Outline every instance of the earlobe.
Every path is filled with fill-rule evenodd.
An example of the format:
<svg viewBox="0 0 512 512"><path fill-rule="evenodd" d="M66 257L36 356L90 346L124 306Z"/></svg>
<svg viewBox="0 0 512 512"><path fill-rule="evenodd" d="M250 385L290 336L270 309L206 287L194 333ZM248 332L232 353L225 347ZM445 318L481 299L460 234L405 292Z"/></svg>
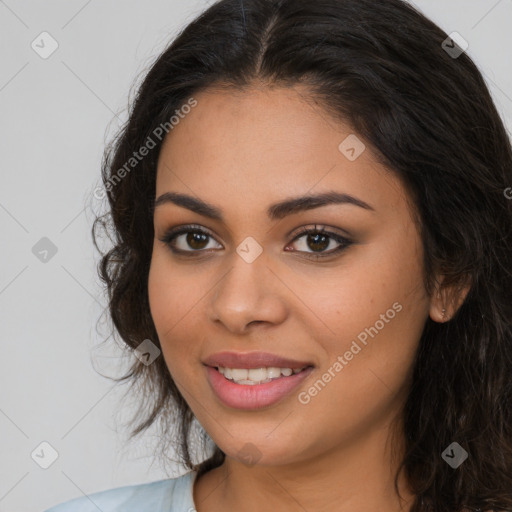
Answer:
<svg viewBox="0 0 512 512"><path fill-rule="evenodd" d="M432 301L430 308L429 315L432 320L439 323L443 323L449 320L450 318L446 308L441 306L444 304L438 300L437 300L435 305Z"/></svg>
<svg viewBox="0 0 512 512"><path fill-rule="evenodd" d="M444 275L440 281L436 279L436 287L430 305L429 315L432 320L439 323L444 323L451 320L463 303L471 287L471 280L468 278L465 285L461 288L455 284L448 286L443 285L445 276Z"/></svg>

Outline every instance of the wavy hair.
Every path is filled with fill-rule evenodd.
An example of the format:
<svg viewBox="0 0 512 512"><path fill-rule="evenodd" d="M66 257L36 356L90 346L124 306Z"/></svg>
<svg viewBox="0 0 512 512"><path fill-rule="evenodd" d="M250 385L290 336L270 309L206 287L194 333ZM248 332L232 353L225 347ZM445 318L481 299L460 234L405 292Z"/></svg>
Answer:
<svg viewBox="0 0 512 512"><path fill-rule="evenodd" d="M150 312L147 286L153 240L153 213L157 163L163 138L137 163L130 160L165 123L198 92L219 86L247 90L256 80L278 88L302 84L328 115L347 123L371 146L378 159L402 180L413 203L424 248L424 282L427 293L436 293L435 273L444 276L441 288L471 286L463 302L448 322L426 321L414 363L413 380L403 413L406 450L395 478L396 491L399 472L404 471L415 497L411 512L450 512L468 510L512 510L512 202L505 191L512 185L512 150L509 137L480 71L465 51L459 57L447 51L447 33L403 0L219 0L188 24L154 61L138 89L126 123L104 150L102 176L109 212L96 218L92 230L95 247L102 253L97 271L108 292L108 313L123 345L132 350L147 338L160 345ZM148 366L137 360L125 375L113 380L130 382L141 396L130 437L137 436L153 424L161 424L161 446L171 443L169 425L177 425L177 448L183 465L201 474L221 464L226 456L217 445L201 463L192 460L190 435L194 416L175 384L161 356ZM443 461L442 452L456 441L470 454L456 470ZM97 245L99 228L108 233L113 246L104 253Z"/></svg>

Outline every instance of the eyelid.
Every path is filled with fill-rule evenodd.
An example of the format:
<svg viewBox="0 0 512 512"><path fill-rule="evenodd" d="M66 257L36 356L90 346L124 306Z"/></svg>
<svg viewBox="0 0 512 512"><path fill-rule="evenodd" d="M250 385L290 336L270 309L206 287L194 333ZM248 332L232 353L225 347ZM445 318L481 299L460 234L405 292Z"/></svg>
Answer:
<svg viewBox="0 0 512 512"><path fill-rule="evenodd" d="M220 245L222 245L212 233L209 229L201 225L197 224L186 224L167 229L159 240L165 243L170 246L170 243L167 241L172 237L173 241L179 236L191 232L199 232L206 235L217 242ZM176 252L185 253L195 253L208 252L208 250L184 251L176 249Z"/></svg>
<svg viewBox="0 0 512 512"><path fill-rule="evenodd" d="M293 232L286 238L293 237L287 244L287 247L302 237L311 233L320 234L324 234L331 239L340 245L336 248L326 252L288 251L300 254L307 255L306 258L310 258L319 259L325 257L334 256L342 252L355 243L351 235L340 234L338 231L347 232L339 228L332 228L322 225L315 224L303 226ZM190 232L199 232L211 238L220 245L222 245L207 227L197 224L186 224L167 229L163 236L159 238L174 253L178 255L189 255L196 258L202 254L208 254L219 249L182 250L172 246L171 243L175 241L177 237Z"/></svg>
<svg viewBox="0 0 512 512"><path fill-rule="evenodd" d="M293 241L298 236L305 234L309 231L313 231L330 235L335 235L343 238L348 241L353 241L353 236L347 231L343 229L339 228L330 227L325 225L315 223L308 225L302 226L288 234L287 237L293 237Z"/></svg>
<svg viewBox="0 0 512 512"><path fill-rule="evenodd" d="M307 230L312 231L324 232L327 234L334 234L344 238L348 241L352 241L353 236L346 230L339 228L333 228L320 224L313 224L309 225L305 225L290 232L285 236L288 238L292 237L293 242L299 235L307 234ZM164 237L165 237L171 234L176 234L186 232L186 230L192 231L196 230L201 231L218 241L209 229L199 224L186 224L170 228L164 232Z"/></svg>
<svg viewBox="0 0 512 512"><path fill-rule="evenodd" d="M352 239L335 231L331 231L329 227L323 226L318 227L316 223L314 227L306 226L301 227L298 231L296 231L291 241L285 246L288 247L303 237L309 234L326 235L329 239L334 240L339 246L328 251L315 252L303 251L290 251L299 254L305 254L307 258L317 259L337 256L356 242Z"/></svg>
<svg viewBox="0 0 512 512"><path fill-rule="evenodd" d="M309 260L320 261L324 259L327 261L338 256L356 242L353 239L340 234L336 230L346 232L337 228L329 228L326 226L315 224L313 226L309 225L303 226L296 230L291 241L286 244L285 251L300 256ZM209 229L197 224L187 224L168 229L159 240L165 244L174 255L187 258L200 258L203 256L208 257L211 253L220 250L216 248L189 250L179 249L174 245L176 239L184 234L194 232L203 234L212 239L218 244L223 246L212 233ZM286 250L289 246L310 233L319 234L323 234L338 244L338 247L326 251L314 252L316 251Z"/></svg>

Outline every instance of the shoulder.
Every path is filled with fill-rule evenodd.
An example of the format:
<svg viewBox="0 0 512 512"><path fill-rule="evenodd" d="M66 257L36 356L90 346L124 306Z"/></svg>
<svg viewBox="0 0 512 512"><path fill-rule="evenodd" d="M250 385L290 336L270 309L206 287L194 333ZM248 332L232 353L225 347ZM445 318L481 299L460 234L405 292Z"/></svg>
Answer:
<svg viewBox="0 0 512 512"><path fill-rule="evenodd" d="M59 504L43 512L96 512L100 510L104 512L171 512L175 510L194 511L193 494L193 484L196 472L192 471L181 476L142 484L126 486L110 489L75 498Z"/></svg>

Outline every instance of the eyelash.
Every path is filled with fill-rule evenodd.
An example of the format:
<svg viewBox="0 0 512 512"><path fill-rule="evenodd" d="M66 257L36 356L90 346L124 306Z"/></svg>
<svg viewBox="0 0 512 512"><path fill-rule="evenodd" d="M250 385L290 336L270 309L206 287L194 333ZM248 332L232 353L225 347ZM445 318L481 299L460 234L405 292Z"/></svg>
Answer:
<svg viewBox="0 0 512 512"><path fill-rule="evenodd" d="M303 227L295 236L289 244L293 243L305 235L314 234L322 234L334 240L341 245L335 249L328 252L316 253L315 252L295 251L307 254L306 258L319 259L331 256L342 252L355 242L334 232L326 231L323 226L320 230L315 224L314 228ZM167 245L172 252L176 254L185 255L188 257L198 257L202 253L209 251L204 249L186 251L178 249L174 246L175 239L182 234L194 233L203 234L211 238L215 239L212 235L200 227L195 225L187 225L176 228L171 228L159 240Z"/></svg>

